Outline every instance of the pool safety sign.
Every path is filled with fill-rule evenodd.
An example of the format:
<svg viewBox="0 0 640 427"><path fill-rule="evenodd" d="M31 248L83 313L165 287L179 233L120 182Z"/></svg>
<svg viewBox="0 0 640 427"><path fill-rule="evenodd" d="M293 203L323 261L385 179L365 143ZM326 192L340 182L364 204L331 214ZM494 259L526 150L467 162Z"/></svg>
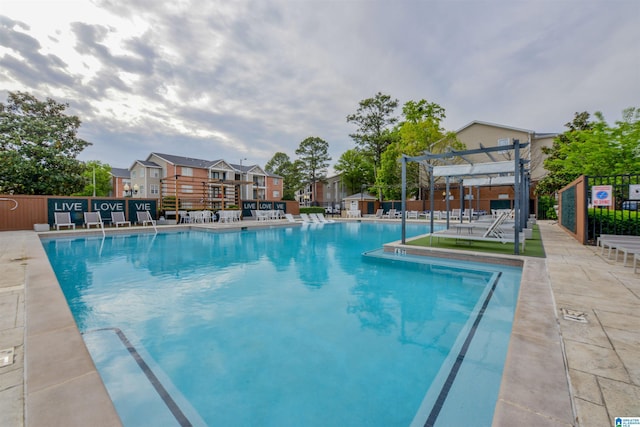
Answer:
<svg viewBox="0 0 640 427"><path fill-rule="evenodd" d="M614 421L614 426L617 427L640 427L640 417L616 417Z"/></svg>
<svg viewBox="0 0 640 427"><path fill-rule="evenodd" d="M598 185L596 186L592 186L592 204L594 207L603 206L612 206L612 185Z"/></svg>

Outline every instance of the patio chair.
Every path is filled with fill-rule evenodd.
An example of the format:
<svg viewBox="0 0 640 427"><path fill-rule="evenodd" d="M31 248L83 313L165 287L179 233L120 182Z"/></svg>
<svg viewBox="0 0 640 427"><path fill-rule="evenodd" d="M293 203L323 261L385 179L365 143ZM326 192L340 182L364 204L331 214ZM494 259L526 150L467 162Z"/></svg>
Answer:
<svg viewBox="0 0 640 427"><path fill-rule="evenodd" d="M70 227L75 230L75 223L72 222L70 212L55 212L54 215L55 224L56 230L60 231L60 227Z"/></svg>
<svg viewBox="0 0 640 427"><path fill-rule="evenodd" d="M131 226L131 222L126 220L124 212L111 212L111 219L112 223L116 228L120 226L121 225L125 226L126 225Z"/></svg>
<svg viewBox="0 0 640 427"><path fill-rule="evenodd" d="M300 216L304 224L305 223L312 223L314 222L311 218L309 214L304 213L300 213Z"/></svg>
<svg viewBox="0 0 640 427"><path fill-rule="evenodd" d="M381 219L382 219L384 211L384 209L377 209L375 216L376 218Z"/></svg>
<svg viewBox="0 0 640 427"><path fill-rule="evenodd" d="M154 226L156 225L156 221L152 218L150 212L148 211L138 211L137 213L136 211L137 217L137 223L142 225L143 226L150 224Z"/></svg>
<svg viewBox="0 0 640 427"><path fill-rule="evenodd" d="M287 221L291 223L295 223L299 221L296 221L292 214L288 213L287 213L283 215Z"/></svg>
<svg viewBox="0 0 640 427"><path fill-rule="evenodd" d="M396 217L396 209L389 209L389 210L385 215L384 213L383 217L391 219L395 219Z"/></svg>
<svg viewBox="0 0 640 427"><path fill-rule="evenodd" d="M91 228L91 226L96 226L98 229L98 227L103 228L103 223L100 212L85 212L83 213L84 217L84 227L87 228Z"/></svg>
<svg viewBox="0 0 640 427"><path fill-rule="evenodd" d="M317 213L316 216L319 221L319 222L326 223L335 223L335 220L330 219L326 219L323 213Z"/></svg>

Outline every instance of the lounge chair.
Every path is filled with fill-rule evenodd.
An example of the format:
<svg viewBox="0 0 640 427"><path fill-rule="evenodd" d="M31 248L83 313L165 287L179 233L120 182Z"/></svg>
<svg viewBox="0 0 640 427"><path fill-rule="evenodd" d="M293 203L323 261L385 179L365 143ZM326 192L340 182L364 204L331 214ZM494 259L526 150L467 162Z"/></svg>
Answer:
<svg viewBox="0 0 640 427"><path fill-rule="evenodd" d="M111 212L111 217L112 223L116 228L120 226L121 225L125 226L126 225L131 226L131 222L126 220L124 212Z"/></svg>
<svg viewBox="0 0 640 427"><path fill-rule="evenodd" d="M319 221L319 222L326 223L335 223L335 220L330 219L326 219L322 213L317 213L316 216Z"/></svg>
<svg viewBox="0 0 640 427"><path fill-rule="evenodd" d="M322 222L318 216L318 215L314 213L311 213L307 215L310 219L312 223L314 223L318 224Z"/></svg>
<svg viewBox="0 0 640 427"><path fill-rule="evenodd" d="M507 243L515 243L515 232L506 232L502 229L502 225L510 214L503 212L486 229L471 226L468 224L464 224L465 228L458 226L456 232L450 229L438 231L431 234L435 237L441 237L463 241L479 241ZM519 242L524 253L526 240L523 231L519 235ZM463 229L469 231L466 234L461 232ZM484 234L474 234L482 230Z"/></svg>
<svg viewBox="0 0 640 427"><path fill-rule="evenodd" d="M91 226L95 226L101 228L103 228L103 223L100 212L84 212L84 227L87 228L91 228Z"/></svg>
<svg viewBox="0 0 640 427"><path fill-rule="evenodd" d="M136 211L137 217L137 224L144 226L148 224L150 224L154 227L156 225L156 221L152 218L150 212L148 211L138 211L137 213Z"/></svg>
<svg viewBox="0 0 640 427"><path fill-rule="evenodd" d="M301 221L296 221L292 214L288 213L287 213L283 215L287 221L291 223L297 223Z"/></svg>
<svg viewBox="0 0 640 427"><path fill-rule="evenodd" d="M301 217L303 223L307 223L307 224L315 222L317 222L318 221L313 221L309 214L304 213L300 213L300 217Z"/></svg>
<svg viewBox="0 0 640 427"><path fill-rule="evenodd" d="M389 209L389 210L385 215L384 213L383 217L391 219L395 219L396 217L396 209Z"/></svg>
<svg viewBox="0 0 640 427"><path fill-rule="evenodd" d="M375 216L376 218L381 219L382 219L384 211L384 209L377 209Z"/></svg>
<svg viewBox="0 0 640 427"><path fill-rule="evenodd" d="M60 227L70 227L75 230L75 223L72 222L70 212L55 212L54 214L55 226L58 231L60 230Z"/></svg>
<svg viewBox="0 0 640 427"><path fill-rule="evenodd" d="M417 220L419 216L418 211L407 211L406 214L406 219L415 219Z"/></svg>

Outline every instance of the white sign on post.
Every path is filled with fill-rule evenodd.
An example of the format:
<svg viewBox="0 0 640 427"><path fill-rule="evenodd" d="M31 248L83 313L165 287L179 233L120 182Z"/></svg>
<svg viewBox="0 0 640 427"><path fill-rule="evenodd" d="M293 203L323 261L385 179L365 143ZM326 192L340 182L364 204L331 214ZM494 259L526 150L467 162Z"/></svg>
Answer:
<svg viewBox="0 0 640 427"><path fill-rule="evenodd" d="M592 203L593 207L612 206L612 185L598 185L596 186L592 186Z"/></svg>
<svg viewBox="0 0 640 427"><path fill-rule="evenodd" d="M631 184L633 185L629 185L629 199L632 200L640 200L640 185L636 184L635 185Z"/></svg>

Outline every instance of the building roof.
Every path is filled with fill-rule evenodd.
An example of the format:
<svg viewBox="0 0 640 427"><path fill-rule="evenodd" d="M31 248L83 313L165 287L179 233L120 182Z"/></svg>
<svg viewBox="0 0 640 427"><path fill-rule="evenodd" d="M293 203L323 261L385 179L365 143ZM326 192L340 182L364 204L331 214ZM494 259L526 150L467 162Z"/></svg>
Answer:
<svg viewBox="0 0 640 427"><path fill-rule="evenodd" d="M500 128L507 129L514 131L532 134L536 133L535 131L527 129L518 128L510 126L503 125L487 122L479 121L475 120L462 127L455 132L458 133L476 124L481 125Z"/></svg>
<svg viewBox="0 0 640 427"><path fill-rule="evenodd" d="M366 193L357 193L343 198L342 200L362 200L373 201L377 200L377 197L370 195L372 194Z"/></svg>
<svg viewBox="0 0 640 427"><path fill-rule="evenodd" d="M209 168L213 164L220 160L214 160L214 161L173 155L154 152L152 152L149 157L153 155L157 156L170 163L181 166L199 168Z"/></svg>
<svg viewBox="0 0 640 427"><path fill-rule="evenodd" d="M130 178L130 173L129 169L121 168L114 168L112 167L110 172L112 176L122 178Z"/></svg>

